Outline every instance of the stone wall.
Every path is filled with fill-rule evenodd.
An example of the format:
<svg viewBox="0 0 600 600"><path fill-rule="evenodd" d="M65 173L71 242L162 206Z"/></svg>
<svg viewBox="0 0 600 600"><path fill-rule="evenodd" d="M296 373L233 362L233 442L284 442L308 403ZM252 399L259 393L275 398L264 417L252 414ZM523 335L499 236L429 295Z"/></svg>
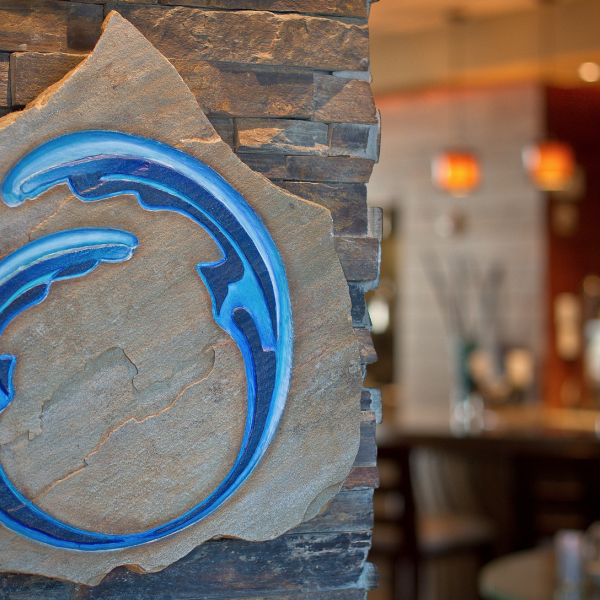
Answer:
<svg viewBox="0 0 600 600"><path fill-rule="evenodd" d="M366 207L366 185L378 156L379 123L369 84L368 35L368 0L176 0L128 2L75 2L56 0L0 0L0 115L20 110L50 84L57 82L89 53L100 35L102 20L113 9L132 22L176 67L221 136L250 167L290 192L327 207L332 212L337 248L352 298L352 313L364 366L375 359L363 293L378 284L380 221L379 210ZM361 445L353 468L343 488L325 512L273 541L262 542L222 539L204 543L184 559L159 573L142 575L118 568L94 588L23 575L6 575L0 578L0 598L52 599L249 598L360 600L374 584L375 571L366 560L372 526L372 488L377 485L374 434L375 422L380 411L380 399L376 390L363 390L362 402Z"/></svg>

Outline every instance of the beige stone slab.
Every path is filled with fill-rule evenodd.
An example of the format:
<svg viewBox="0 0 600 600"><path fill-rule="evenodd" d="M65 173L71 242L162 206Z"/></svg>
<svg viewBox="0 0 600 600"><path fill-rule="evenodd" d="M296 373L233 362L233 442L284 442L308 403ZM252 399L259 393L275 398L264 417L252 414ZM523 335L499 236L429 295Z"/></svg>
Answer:
<svg viewBox="0 0 600 600"><path fill-rule="evenodd" d="M197 262L215 260L221 255L211 237L185 217L172 213L145 211L130 194L89 204L80 201L62 184L14 209L0 203L0 258L39 236L74 227L112 227L133 232L141 243L130 261L101 266L81 279L54 283L46 300L15 317L0 338L0 354L13 353L17 358L15 399L0 416L0 463L18 489L44 511L77 527L112 533L130 533L147 529L185 512L208 494L228 470L237 453L245 422L246 388L243 361L237 346L213 320L208 292L195 271ZM334 246L331 216L326 209L280 190L241 162L215 132L175 69L125 20L113 12L92 55L23 110L0 118L0 178L26 153L59 135L82 130L114 130L160 140L201 160L230 182L260 215L282 256L290 290L295 339L292 379L285 411L274 440L262 461L237 493L209 517L169 538L125 550L90 552L60 549L30 540L0 525L0 568L94 585L118 564L143 572L160 570L208 539L219 535L261 541L278 536L318 513L337 492L350 471L359 445L361 377L357 340L352 328L348 289Z"/></svg>

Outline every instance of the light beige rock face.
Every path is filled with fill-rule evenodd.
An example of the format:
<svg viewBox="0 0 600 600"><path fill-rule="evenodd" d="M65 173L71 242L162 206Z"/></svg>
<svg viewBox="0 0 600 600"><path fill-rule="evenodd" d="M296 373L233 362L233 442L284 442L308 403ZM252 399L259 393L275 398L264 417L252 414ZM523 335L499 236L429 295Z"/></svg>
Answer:
<svg viewBox="0 0 600 600"><path fill-rule="evenodd" d="M46 300L15 317L0 337L0 353L16 355L15 399L0 416L0 462L11 480L26 497L52 516L79 528L108 533L137 533L170 520L192 508L215 488L234 462L243 434L246 414L246 384L243 360L236 344L213 320L209 295L196 270L196 263L217 260L221 254L212 238L190 220L174 212L146 212L130 194L91 203L80 202L63 184L14 209L0 203L0 258L36 238L73 227L105 227L128 230L139 238L139 247L128 262L101 265L83 278L54 283ZM325 209L280 190L242 164L217 135L176 71L128 22L112 12L93 54L23 111L0 118L0 178L26 153L48 140L74 131L106 129L136 134L169 144L205 162L234 186L260 215L281 253L289 282L295 335L292 380L285 411L276 436L261 463L234 496L209 517L171 537L126 550L99 552L64 550L32 541L0 525L0 568L92 584L119 564L142 572L162 569L207 539L222 535L258 541L275 537L320 511L335 494L351 468L359 443L361 373L356 338L352 330L347 286L334 248L330 215Z"/></svg>

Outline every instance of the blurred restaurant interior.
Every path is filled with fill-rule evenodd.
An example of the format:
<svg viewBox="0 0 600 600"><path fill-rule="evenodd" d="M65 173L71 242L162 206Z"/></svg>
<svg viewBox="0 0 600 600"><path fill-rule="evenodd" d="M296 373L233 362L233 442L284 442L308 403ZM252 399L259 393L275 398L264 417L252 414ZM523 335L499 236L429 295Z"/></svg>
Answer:
<svg viewBox="0 0 600 600"><path fill-rule="evenodd" d="M375 493L375 528L371 558L378 566L382 585L369 594L370 600L548 600L600 598L600 527L592 525L600 519L600 0L382 0L370 6L371 82L381 116L381 151L367 190L370 205L384 208L380 286L366 295L379 361L369 366L365 386L382 388L383 423L378 428L380 487Z"/></svg>

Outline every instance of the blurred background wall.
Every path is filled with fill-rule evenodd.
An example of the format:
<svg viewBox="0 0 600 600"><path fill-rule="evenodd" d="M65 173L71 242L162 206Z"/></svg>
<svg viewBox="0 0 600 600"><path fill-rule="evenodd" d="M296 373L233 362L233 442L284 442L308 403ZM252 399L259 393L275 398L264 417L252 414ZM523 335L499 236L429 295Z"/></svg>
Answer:
<svg viewBox="0 0 600 600"><path fill-rule="evenodd" d="M522 168L520 149L538 137L541 131L542 98L541 89L532 83L519 85L450 91L439 90L386 99L378 103L384 124L381 157L369 187L370 201L394 210L399 238L396 277L398 283L397 320L400 324L394 365L400 392L402 416L405 422L432 426L447 425L449 395L455 374L451 370L452 341L429 273L430 269L440 269L454 281L453 287L470 330L477 326L478 301L469 282L461 280L461 271L467 268L483 273L496 264L502 265L506 272L499 299L503 341L532 349L538 357L542 351L543 311L539 309L543 297L546 260L544 237L545 215L542 195L532 187ZM431 159L438 151L458 144L455 118L464 122L466 144L477 152L482 164L482 185L467 198L453 198L433 187L431 179Z"/></svg>
<svg viewBox="0 0 600 600"><path fill-rule="evenodd" d="M536 188L525 172L521 153L527 145L565 133L558 122L576 121L581 110L573 99L553 101L552 89L598 90L593 64L600 62L600 3L596 0L560 0L540 2L529 0L382 0L371 7L370 24L373 87L382 121L381 157L368 186L370 204L384 207L395 228L393 238L385 242L380 295L391 289L392 332L379 336L384 355L392 354L392 386L383 390L388 418L423 427L448 426L451 393L456 381L454 328L448 324L440 292L440 277L445 278L469 331L478 330L479 340L495 334L497 346L525 348L533 357L534 381L522 399L555 406L596 406L596 399L585 393L585 368L557 357L553 303L561 292L570 292L582 300L583 280L596 272L581 273L567 284L561 271L573 269L555 250L578 245L578 225L564 235L552 231L551 206L557 198ZM466 148L479 157L482 183L467 197L455 198L433 186L430 167L436 154L448 148ZM482 308L482 279L493 276L494 270L500 271L493 333ZM598 101L592 97L584 117L593 131L593 113L600 113ZM573 210L580 211L584 200L599 193L589 184ZM374 366L373 379L386 382L383 364ZM582 72L582 65L586 62L593 73ZM586 244L587 253L600 250ZM386 334L389 347L382 346Z"/></svg>

